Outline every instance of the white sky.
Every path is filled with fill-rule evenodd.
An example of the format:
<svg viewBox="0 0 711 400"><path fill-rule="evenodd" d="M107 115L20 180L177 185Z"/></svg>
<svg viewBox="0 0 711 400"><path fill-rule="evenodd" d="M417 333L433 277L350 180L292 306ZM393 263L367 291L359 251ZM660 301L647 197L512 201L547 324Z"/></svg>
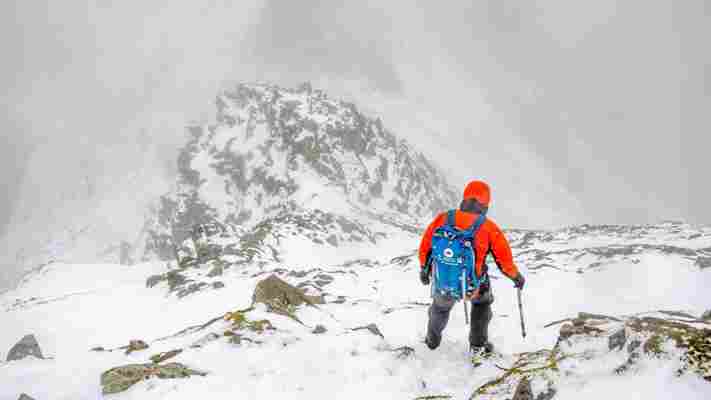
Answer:
<svg viewBox="0 0 711 400"><path fill-rule="evenodd" d="M5 189L0 196L0 225L14 217L14 224L70 202L82 185L77 176L91 176L99 190L109 190L118 177L141 170L144 176L170 176L186 122L211 118L216 90L238 81L267 80L288 86L307 80L337 96L353 100L369 113L381 116L394 133L407 138L451 173L453 183L461 185L471 178L485 177L494 188L494 215L503 226L538 227L585 223L645 223L676 217L699 223L711 223L709 186L707 182L711 94L711 52L707 51L711 28L711 6L703 0L674 1L477 1L441 2L229 1L92 1L56 2L35 0L0 4L0 43L4 51L0 72L3 111L0 115L0 179ZM136 198L150 198L163 188L148 183L137 189Z"/></svg>

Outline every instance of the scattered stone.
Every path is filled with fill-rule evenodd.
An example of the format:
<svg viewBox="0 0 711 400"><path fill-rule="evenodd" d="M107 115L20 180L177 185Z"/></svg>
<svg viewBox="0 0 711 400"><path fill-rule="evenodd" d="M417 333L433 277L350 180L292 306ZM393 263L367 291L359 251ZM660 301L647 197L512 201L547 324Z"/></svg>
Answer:
<svg viewBox="0 0 711 400"><path fill-rule="evenodd" d="M314 279L315 279L314 284L318 286L318 287L322 287L326 286L334 281L334 279L331 275L323 274L323 273L315 276Z"/></svg>
<svg viewBox="0 0 711 400"><path fill-rule="evenodd" d="M530 382L528 378L524 376L519 382L515 390L512 400L534 400L533 392L532 391Z"/></svg>
<svg viewBox="0 0 711 400"><path fill-rule="evenodd" d="M622 350L627 341L627 337L625 328L623 328L609 336L608 341L608 348L610 351L617 350Z"/></svg>
<svg viewBox="0 0 711 400"><path fill-rule="evenodd" d="M166 352L164 352L156 354L150 357L150 359L153 363L158 364L169 359L173 358L183 352L183 350L181 349L177 349Z"/></svg>
<svg viewBox="0 0 711 400"><path fill-rule="evenodd" d="M229 343L237 345L240 345L242 342L242 335L240 334L234 334L230 336Z"/></svg>
<svg viewBox="0 0 711 400"><path fill-rule="evenodd" d="M192 376L204 376L208 374L191 369L180 363L158 364L132 364L113 368L101 374L102 394L111 394L123 392L140 381L154 377L161 379L169 379L186 378Z"/></svg>
<svg viewBox="0 0 711 400"><path fill-rule="evenodd" d="M630 354L634 353L641 345L642 344L640 340L631 340L627 347L627 352Z"/></svg>
<svg viewBox="0 0 711 400"><path fill-rule="evenodd" d="M141 340L131 340L126 348L125 353L127 355L133 352L138 351L140 351L149 348L148 344Z"/></svg>
<svg viewBox="0 0 711 400"><path fill-rule="evenodd" d="M275 275L270 275L269 277L259 282L256 287L253 296L253 304L260 303L267 305L269 311L296 319L294 313L296 307L305 304L310 305L323 304L323 299L319 296L310 296L305 294L302 290L291 285L281 279Z"/></svg>
<svg viewBox="0 0 711 400"><path fill-rule="evenodd" d="M325 326L319 324L317 325L316 325L312 332L314 334L322 334L327 332L327 330Z"/></svg>
<svg viewBox="0 0 711 400"><path fill-rule="evenodd" d="M396 353L396 358L401 359L406 359L413 355L415 353L415 349L411 347L407 346L404 346L391 350Z"/></svg>
<svg viewBox="0 0 711 400"><path fill-rule="evenodd" d="M567 323L561 326L559 333L559 340L564 340L569 338L575 335L586 335L603 333L605 332L601 329L583 324L576 325Z"/></svg>
<svg viewBox="0 0 711 400"><path fill-rule="evenodd" d="M20 360L25 358L29 356L33 356L40 359L44 359L39 345L34 335L29 334L25 336L16 344L11 348L5 361L11 361Z"/></svg>
<svg viewBox="0 0 711 400"><path fill-rule="evenodd" d="M24 393L22 393L18 399L19 400L35 400L35 399L28 395Z"/></svg>
<svg viewBox="0 0 711 400"><path fill-rule="evenodd" d="M163 275L154 275L149 277L146 281L146 286L147 288L151 288L155 286L159 283L166 279Z"/></svg>
<svg viewBox="0 0 711 400"><path fill-rule="evenodd" d="M354 331L363 330L367 330L373 334L377 336L379 336L383 339L385 339L384 336L379 329L376 324L372 323L365 326L358 327L351 329Z"/></svg>
<svg viewBox="0 0 711 400"><path fill-rule="evenodd" d="M207 276L211 278L217 277L222 275L224 270L222 266L223 265L217 264L208 272Z"/></svg>
<svg viewBox="0 0 711 400"><path fill-rule="evenodd" d="M207 283L203 282L195 282L179 290L177 293L178 298L182 298L197 292L207 286Z"/></svg>

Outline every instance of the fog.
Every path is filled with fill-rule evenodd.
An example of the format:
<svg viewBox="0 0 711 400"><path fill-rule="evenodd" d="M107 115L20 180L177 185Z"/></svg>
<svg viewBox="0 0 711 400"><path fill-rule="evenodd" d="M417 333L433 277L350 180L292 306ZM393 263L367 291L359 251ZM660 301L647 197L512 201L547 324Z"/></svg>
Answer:
<svg viewBox="0 0 711 400"><path fill-rule="evenodd" d="M242 81L268 81L288 86L308 81L332 94L354 102L431 157L451 175L452 183L459 186L475 176L488 180L494 189L494 215L503 226L550 227L582 223L645 223L678 218L694 223L711 223L710 190L707 180L711 97L711 56L706 43L711 35L711 6L703 0L674 1L466 1L441 3L423 2L247 1L58 2L2 2L0 13L2 112L0 116L0 218L5 246L39 232L48 223L70 218L94 199L127 199L137 218L116 220L115 229L128 235L140 222L140 207L164 190L174 171L175 151L185 138L183 128L188 122L210 120L217 91Z"/></svg>

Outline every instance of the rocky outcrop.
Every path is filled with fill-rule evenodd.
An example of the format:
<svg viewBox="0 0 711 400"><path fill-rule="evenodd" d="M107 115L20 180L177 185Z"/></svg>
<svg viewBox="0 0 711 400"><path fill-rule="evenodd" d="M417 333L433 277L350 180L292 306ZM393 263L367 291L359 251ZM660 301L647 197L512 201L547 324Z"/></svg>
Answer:
<svg viewBox="0 0 711 400"><path fill-rule="evenodd" d="M28 395L24 393L22 393L18 399L19 400L35 400L35 399Z"/></svg>
<svg viewBox="0 0 711 400"><path fill-rule="evenodd" d="M166 352L162 352L154 355L150 357L150 359L153 363L158 364L162 362L175 357L183 352L183 350L181 349L177 349Z"/></svg>
<svg viewBox="0 0 711 400"><path fill-rule="evenodd" d="M133 352L140 351L149 348L148 344L146 343L142 340L134 339L136 340L130 340L129 345L125 347L125 354L130 354Z"/></svg>
<svg viewBox="0 0 711 400"><path fill-rule="evenodd" d="M356 331L365 330L376 336L378 336L383 339L385 339L384 336L376 324L372 323L367 325L359 327L353 328L351 330Z"/></svg>
<svg viewBox="0 0 711 400"><path fill-rule="evenodd" d="M261 303L266 305L269 311L294 318L296 318L294 314L296 307L306 304L311 306L324 303L323 298L316 296L312 296L305 294L303 290L293 286L284 281L275 275L271 275L258 283L253 294L253 304Z"/></svg>
<svg viewBox="0 0 711 400"><path fill-rule="evenodd" d="M206 376L207 373L192 369L180 363L158 364L148 363L150 364L132 364L110 369L101 375L101 384L103 394L111 394L123 392L135 384L141 381L152 378L167 379L187 378L191 376Z"/></svg>
<svg viewBox="0 0 711 400"><path fill-rule="evenodd" d="M681 323L679 318L668 313L660 312L655 315L621 318L597 314L581 313L576 317L555 322L546 326L561 324L558 338L553 348L508 356L496 363L501 373L476 388L470 399L485 395L495 398L532 399L541 400L554 398L557 392L556 384L562 376L574 376L578 368L589 362L599 363L606 358L612 363L620 359L619 352L627 352L627 360L621 365L611 366L609 374L626 374L644 366L643 361L648 358L682 360L682 366L678 373L696 374L711 382L711 324L701 328L697 319Z"/></svg>
<svg viewBox="0 0 711 400"><path fill-rule="evenodd" d="M20 360L25 358L29 356L32 356L40 359L44 359L41 349L34 335L29 334L25 336L16 344L11 348L7 356L6 361L11 361Z"/></svg>

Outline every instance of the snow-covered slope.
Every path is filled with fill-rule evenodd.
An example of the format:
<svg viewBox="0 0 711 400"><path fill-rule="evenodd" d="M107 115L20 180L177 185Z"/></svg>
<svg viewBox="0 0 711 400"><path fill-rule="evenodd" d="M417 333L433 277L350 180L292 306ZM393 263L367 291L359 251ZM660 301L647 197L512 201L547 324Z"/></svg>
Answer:
<svg viewBox="0 0 711 400"><path fill-rule="evenodd" d="M335 398L414 398L431 395L466 400L480 388L503 375L502 369L552 350L561 335L558 320L574 318L582 311L621 319L653 317L709 330L711 323L698 320L703 311L711 307L706 292L711 285L711 270L705 262L711 242L711 229L695 229L678 223L639 227L582 227L553 231L510 231L517 260L528 279L524 300L529 336L521 339L514 291L509 281L495 273L493 283L496 298L490 339L504 355L495 364L472 368L466 357L466 330L459 306L454 311L441 348L432 352L423 345L429 289L419 284L414 249L418 236L404 231L388 236L381 245L362 249L353 262L319 262L316 254L301 254L312 261L307 269L280 263L235 265L207 278L215 262L178 271L183 277L210 284L209 289L181 295L170 289L171 280L154 280L148 288L145 281L167 272L163 263L147 263L134 266L50 264L0 299L0 353L28 334L35 334L49 360L27 359L0 364L0 400L14 399L23 391L38 399L92 399L101 397L100 373L121 365L148 362L151 355L176 349L184 349L174 360L209 374L203 377L172 380L148 379L122 393L104 396L117 399L266 398L330 399ZM558 362L559 372L547 372L544 380L532 372L534 394L549 393L551 382L558 398L664 398L705 399L711 397L711 384L691 370L680 374L682 351L662 340L660 346L669 352L659 355L643 352L627 369L615 374L615 369L630 361L627 350L607 350L608 334L575 337L560 345L561 353L570 357ZM244 314L251 320L268 319L275 329L259 333L243 329L239 345L225 335L231 325L217 316L250 307L256 283L272 274L325 299L325 305L298 307L293 313L301 322L268 311L262 305ZM505 378L477 398L512 398L513 386ZM151 347L127 355L122 351L88 351L97 346L116 350L133 339L142 339ZM619 322L593 320L588 323L595 329ZM383 337L363 328L374 323ZM627 330L631 344L635 334L630 321ZM326 333L313 334L317 324L326 328Z"/></svg>
<svg viewBox="0 0 711 400"><path fill-rule="evenodd" d="M23 391L38 400L101 398L103 373L129 364L156 376L166 363L149 364L151 356L175 350L173 360L205 375L183 379L141 379L125 391L104 396L116 399L351 398L511 398L520 378L528 375L537 399L619 397L637 393L645 398L711 398L710 370L711 324L700 316L711 307L707 291L711 284L711 229L672 223L649 226L583 226L551 231L508 230L517 261L528 280L524 299L529 336L521 338L515 293L509 280L494 272L493 285L496 299L490 337L502 356L475 369L467 359L467 332L460 307L455 308L441 348L430 352L423 343L430 289L419 284L416 251L421 231L434 213L457 205L459 198L433 164L383 127L381 121L363 116L352 104L334 100L306 85L295 90L251 83L219 95L217 124L190 127L191 137L178 156L179 174L172 190L164 194L146 216L141 236L122 243L103 243L105 235L97 228L75 230L56 256L39 248L32 260L43 260L14 290L0 294L0 360L25 335L35 335L47 359L28 358L0 363L0 400L16 399ZM272 275L300 289L318 304L276 307L273 303L252 303L256 287ZM72 263L75 246L84 254L99 254L128 263ZM608 341L623 329L626 348L611 350Z"/></svg>

